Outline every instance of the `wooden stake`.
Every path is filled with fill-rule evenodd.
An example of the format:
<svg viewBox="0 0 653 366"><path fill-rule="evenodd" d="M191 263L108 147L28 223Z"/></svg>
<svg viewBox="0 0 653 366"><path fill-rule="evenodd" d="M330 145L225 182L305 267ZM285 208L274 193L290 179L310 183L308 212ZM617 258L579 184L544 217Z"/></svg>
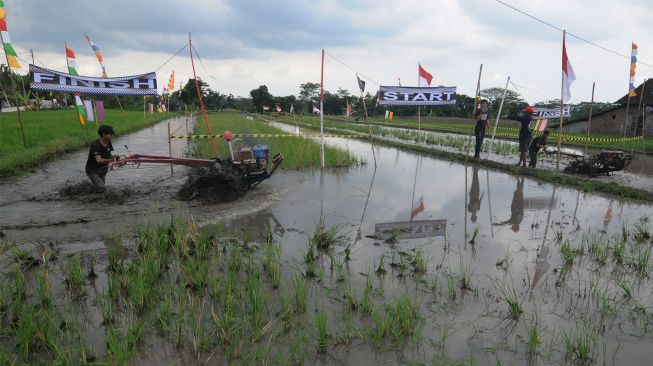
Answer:
<svg viewBox="0 0 653 366"><path fill-rule="evenodd" d="M323 121L324 109L323 102L324 98L323 94L324 88L323 89L324 69L324 62L325 52L322 48L321 65L321 72L320 95L320 136L321 134L320 141L320 160L322 170L325 166L324 145L324 138Z"/></svg>
<svg viewBox="0 0 653 366"><path fill-rule="evenodd" d="M510 81L510 76L508 76L500 104L497 114L494 127L493 126L493 130L488 153L488 156L491 151L495 137L496 132L503 106L504 103L508 85Z"/></svg>
<svg viewBox="0 0 653 366"><path fill-rule="evenodd" d="M200 90L199 83L196 74L194 65L193 52L193 48L192 44L191 33L189 33L189 49L194 78L196 86L198 96L203 117L212 146L215 157L218 158L218 152L214 137L211 131L203 102L202 96Z"/></svg>
<svg viewBox="0 0 653 366"><path fill-rule="evenodd" d="M372 137L370 121L369 121L367 109L365 100L363 94L362 90L361 93L361 98L365 113L365 119L367 123L369 136L372 149L374 164L375 170L377 166L377 164L374 147L373 137Z"/></svg>
<svg viewBox="0 0 653 366"><path fill-rule="evenodd" d="M22 140L24 148L27 148L23 122L22 117L20 113L20 107L18 98L16 90L15 81L14 81L10 64L7 53L5 52L7 62L7 66L9 71L9 77L11 81L12 87L14 93L18 119L19 121L21 132ZM4 45L4 40L0 32L0 40Z"/></svg>
<svg viewBox="0 0 653 366"><path fill-rule="evenodd" d="M564 84L564 70L561 70L561 87L560 110L560 116L559 131L557 139L557 143L556 166L556 172L559 173L559 169L561 153L561 146L562 140L564 113L563 115ZM565 46L566 30L563 30L563 47ZM564 53L564 48L563 51Z"/></svg>

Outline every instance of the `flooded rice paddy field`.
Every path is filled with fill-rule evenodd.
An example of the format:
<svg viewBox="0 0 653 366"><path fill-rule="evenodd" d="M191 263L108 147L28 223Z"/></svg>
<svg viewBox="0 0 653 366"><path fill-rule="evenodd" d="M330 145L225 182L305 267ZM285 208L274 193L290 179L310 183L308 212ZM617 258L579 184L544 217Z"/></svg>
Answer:
<svg viewBox="0 0 653 366"><path fill-rule="evenodd" d="M342 145L368 162L365 167L282 173L263 184L241 202L249 211L235 205L195 206L177 202L161 204L166 209L153 212L144 199L129 195L122 204L98 203L105 214L115 217L105 229L100 214L88 214L93 234L80 233L88 223L66 223L59 228L2 229L6 236L2 251L0 361L79 363L83 361L146 364L227 364L457 364L630 364L651 358L652 315L651 206L585 193L481 168L456 164L382 147L374 148L378 165L375 170L369 143L330 137L329 143ZM75 215L74 205L61 200L59 216ZM168 178L154 176L132 178L143 186ZM20 207L21 198L2 205L2 209ZM156 202L172 196L169 191L153 194ZM60 239L51 244L47 239L48 232ZM35 218L56 216L37 211ZM80 204L91 212L89 203Z"/></svg>

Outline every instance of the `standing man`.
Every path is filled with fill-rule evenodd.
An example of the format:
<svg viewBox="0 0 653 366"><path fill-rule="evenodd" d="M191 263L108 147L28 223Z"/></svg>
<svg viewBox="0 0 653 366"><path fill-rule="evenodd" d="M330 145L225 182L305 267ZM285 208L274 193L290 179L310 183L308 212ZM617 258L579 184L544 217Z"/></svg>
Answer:
<svg viewBox="0 0 653 366"><path fill-rule="evenodd" d="M106 190L105 185L105 178L108 171L108 164L119 157L112 154L114 150L112 145L111 140L115 133L111 125L101 125L98 130L99 138L92 143L90 147L88 157L85 168L86 173L91 182L96 189L102 192Z"/></svg>
<svg viewBox="0 0 653 366"><path fill-rule="evenodd" d="M536 167L537 159L537 155L540 149L544 147L546 144L547 139L550 133L549 129L545 129L542 135L533 139L529 147L529 156L530 158L529 163L529 167L534 168Z"/></svg>
<svg viewBox="0 0 653 366"><path fill-rule="evenodd" d="M508 119L513 120L520 122L521 126L519 132L519 145L520 159L516 166L526 167L526 152L528 151L530 142L532 137L532 133L529 127L533 119L532 116L534 110L532 106L528 106L522 110L523 114L522 116L516 115L508 116Z"/></svg>
<svg viewBox="0 0 653 366"><path fill-rule="evenodd" d="M486 99L482 99L481 102L480 107L475 113L474 117L476 124L474 129L475 139L475 153L474 158L479 158L481 149L485 135L486 129L489 129L488 116L488 102Z"/></svg>

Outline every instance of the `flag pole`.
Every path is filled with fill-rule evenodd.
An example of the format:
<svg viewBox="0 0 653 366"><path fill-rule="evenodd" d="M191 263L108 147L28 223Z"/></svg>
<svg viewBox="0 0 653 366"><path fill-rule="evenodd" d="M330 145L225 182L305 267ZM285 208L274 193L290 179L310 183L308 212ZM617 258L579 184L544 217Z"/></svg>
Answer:
<svg viewBox="0 0 653 366"><path fill-rule="evenodd" d="M86 142L86 137L84 129L81 122L82 121L82 117L79 111L79 107L76 105L77 103L76 96L74 92L73 95L73 99L75 103L78 114L78 118L80 123L80 127L82 134L84 142ZM67 67L67 71L70 72L70 68L69 61L67 53L68 48L67 46L67 42L64 42L65 47L65 51ZM80 95L80 99L81 101L81 97Z"/></svg>
<svg viewBox="0 0 653 366"><path fill-rule="evenodd" d="M418 106L418 133L417 137L418 141L416 142L419 142L421 129L421 106ZM418 87L420 86L419 83L420 78L419 69L421 66L419 62L418 63L418 77L417 79L418 83Z"/></svg>
<svg viewBox="0 0 653 366"><path fill-rule="evenodd" d="M211 131L206 113L203 102L202 96L200 90L199 83L196 74L194 65L193 52L193 48L192 43L191 34L189 31L189 50L191 61L192 68L196 86L196 88L204 121L211 141L213 151L216 158L218 157L218 152L214 137Z"/></svg>
<svg viewBox="0 0 653 366"><path fill-rule="evenodd" d="M361 91L361 98L363 105L365 113L365 117L368 127L368 132L372 149L374 164L376 170L377 164L376 157L375 155L374 144L372 135L370 122L369 119L366 105L364 96L363 95L363 91Z"/></svg>
<svg viewBox="0 0 653 366"><path fill-rule="evenodd" d="M510 81L510 76L508 76L500 104L499 109L497 112L496 120L495 121L495 125L494 125L489 149L488 154L490 153L493 146L494 141L497 128L504 103L507 91L508 85Z"/></svg>
<svg viewBox="0 0 653 366"><path fill-rule="evenodd" d="M320 158L321 168L325 168L324 144L324 135L323 122L324 108L323 104L324 100L324 90L323 86L324 72L324 62L325 52L322 48L321 63L321 72L320 95Z"/></svg>
<svg viewBox="0 0 653 366"><path fill-rule="evenodd" d="M640 95L640 98L637 110L637 114L635 120L635 122L633 128L633 140L631 146L631 154L634 153L635 140L634 140L637 135L637 127L639 123L639 117L641 112L642 116L642 136L644 132L644 129L645 112L641 110L642 108L642 100L645 93L645 88L647 80L645 77L644 81Z"/></svg>
<svg viewBox="0 0 653 366"><path fill-rule="evenodd" d="M587 137L585 147L585 155L587 155L587 152L589 139L593 109L594 103L595 87L595 83L594 81L592 87L591 102L589 112L588 120L587 133Z"/></svg>
<svg viewBox="0 0 653 366"><path fill-rule="evenodd" d="M484 64L481 64L479 69L479 73L477 83L475 98L473 111L472 112L472 116L473 116L477 108L479 96L480 96L480 82L482 73L483 65ZM471 128L468 134L468 139L466 147L465 156L465 163L467 163L469 151L469 149L471 142L471 136L473 128L472 130Z"/></svg>
<svg viewBox="0 0 653 366"><path fill-rule="evenodd" d="M557 140L557 144L556 167L556 172L559 173L559 169L561 154L561 149L563 126L563 120L564 112L563 114L564 84L564 68L561 72L561 87L560 110L560 117L559 130ZM565 42L566 34L566 30L563 30L563 61L564 63Z"/></svg>
<svg viewBox="0 0 653 366"><path fill-rule="evenodd" d="M23 144L24 148L27 148L26 139L25 135L23 122L22 117L20 111L20 107L18 98L16 90L15 82L13 78L11 66L9 61L9 57L7 52L5 52L6 59L9 72L9 77L11 81L12 87L14 94L17 111L17 114L20 126L22 139ZM0 41L4 44L4 40L0 31Z"/></svg>

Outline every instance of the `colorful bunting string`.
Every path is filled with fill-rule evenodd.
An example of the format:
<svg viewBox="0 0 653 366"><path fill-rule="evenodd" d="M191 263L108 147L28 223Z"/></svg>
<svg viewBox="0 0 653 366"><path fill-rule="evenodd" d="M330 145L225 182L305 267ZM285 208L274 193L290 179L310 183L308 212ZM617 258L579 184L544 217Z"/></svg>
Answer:
<svg viewBox="0 0 653 366"><path fill-rule="evenodd" d="M107 76L105 67L103 63L103 58L101 54L99 46L91 40L89 36L85 33L84 34L84 35L89 45L90 45L94 52L102 69L102 78L106 78L109 76Z"/></svg>
<svg viewBox="0 0 653 366"><path fill-rule="evenodd" d="M631 56L630 72L629 85L629 96L632 97L636 96L634 79L635 75L637 59L638 47L634 42L632 43Z"/></svg>
<svg viewBox="0 0 653 366"><path fill-rule="evenodd" d="M78 76L78 66L75 54L73 50L66 45L65 47L68 69L69 74L73 75ZM82 125L86 126L86 109L81 99L80 93L75 93L74 96L81 126Z"/></svg>
<svg viewBox="0 0 653 366"><path fill-rule="evenodd" d="M7 29L6 18L7 13L4 7L4 1L0 0L0 32L8 64L9 64L10 68L18 69L22 68L20 63L16 52L12 45L10 36Z"/></svg>

